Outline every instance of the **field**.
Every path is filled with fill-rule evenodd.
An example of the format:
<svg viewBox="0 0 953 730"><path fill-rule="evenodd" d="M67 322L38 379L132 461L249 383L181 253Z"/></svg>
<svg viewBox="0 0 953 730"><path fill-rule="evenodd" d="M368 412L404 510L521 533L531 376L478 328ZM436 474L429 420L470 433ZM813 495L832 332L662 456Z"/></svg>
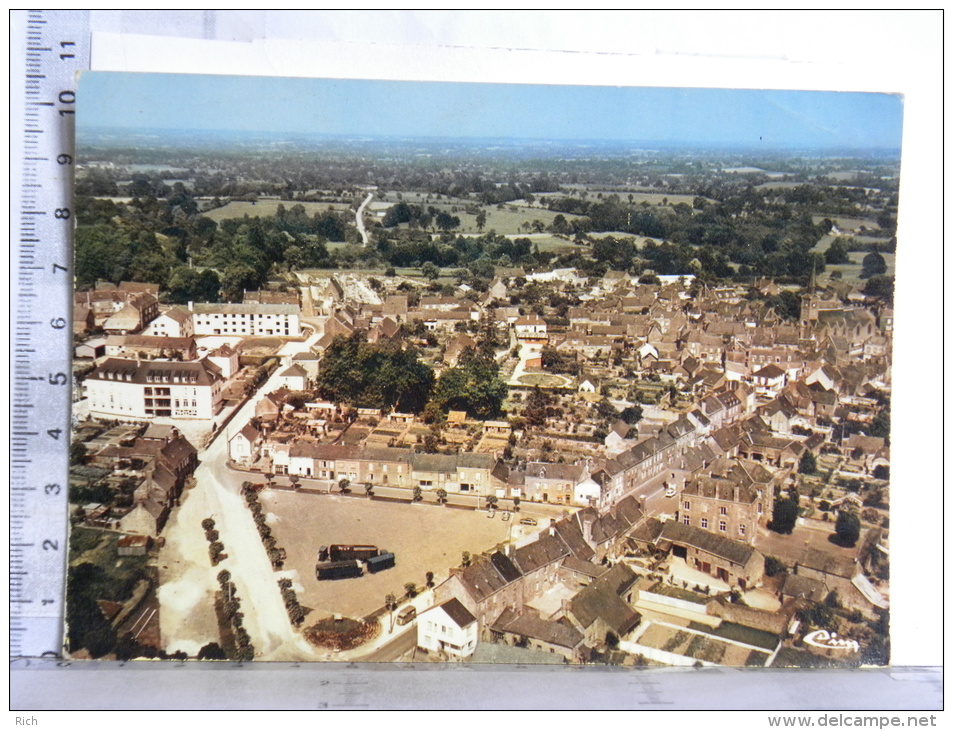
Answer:
<svg viewBox="0 0 953 730"><path fill-rule="evenodd" d="M279 545L287 550L286 570L296 570L295 589L302 605L314 610L306 619L309 626L317 619L336 613L359 619L382 607L386 594L403 595L405 583L414 582L421 589L425 584L425 573L432 570L438 583L448 576L450 568L459 566L463 550L475 555L506 540L512 521L488 519L486 513L428 505L413 505L349 497L266 490L261 496L265 510L275 516L268 519ZM314 571L319 546L334 544L374 544L396 554L396 567L358 578L317 582Z"/></svg>
<svg viewBox="0 0 953 730"><path fill-rule="evenodd" d="M308 216L323 212L334 207L335 211L350 211L345 203L326 203L285 201L274 199L264 199L255 203L243 201L232 201L222 207L211 210L202 215L216 222L231 218L243 218L246 214L250 217L263 217L275 215L280 204L287 210L296 205L302 205Z"/></svg>

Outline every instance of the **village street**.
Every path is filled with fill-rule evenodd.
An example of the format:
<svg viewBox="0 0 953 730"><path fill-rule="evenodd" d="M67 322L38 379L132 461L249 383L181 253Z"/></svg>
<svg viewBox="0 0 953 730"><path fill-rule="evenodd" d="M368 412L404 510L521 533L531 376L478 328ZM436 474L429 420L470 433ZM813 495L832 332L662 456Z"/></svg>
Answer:
<svg viewBox="0 0 953 730"><path fill-rule="evenodd" d="M296 661L314 657L314 650L291 624L276 582L284 574L273 570L260 539L253 519L226 465L229 433L252 417L261 395L256 395L243 405L229 426L223 429L207 448L199 453L200 465L195 473L195 486L183 495L182 505L174 511L165 530L165 545L159 555L160 630L167 651L183 650L193 656L206 643L220 640L214 610L214 594L218 587L216 575L224 568L230 572L240 600L244 620L258 659ZM216 566L212 567L201 521L209 517L213 518L228 557ZM307 348L322 335L316 331L306 342L288 343L281 351L282 356L290 356ZM282 368L278 368L258 393L267 394Z"/></svg>

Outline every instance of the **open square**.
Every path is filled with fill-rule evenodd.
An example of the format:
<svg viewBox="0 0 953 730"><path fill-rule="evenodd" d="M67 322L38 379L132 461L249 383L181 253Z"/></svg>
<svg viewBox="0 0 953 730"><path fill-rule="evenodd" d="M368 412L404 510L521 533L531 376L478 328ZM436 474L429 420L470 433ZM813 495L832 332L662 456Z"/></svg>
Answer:
<svg viewBox="0 0 953 730"><path fill-rule="evenodd" d="M399 597L405 593L405 583L414 582L419 590L425 588L426 572L433 571L437 583L448 576L450 568L459 566L463 550L475 555L507 540L512 522L487 518L487 513L422 504L412 505L350 497L267 490L260 495L265 511L275 516L267 518L279 545L287 550L286 571L296 571L295 588L302 605L313 610L305 621L309 624L327 615L339 613L352 618L362 618L384 605L385 596L390 593ZM331 544L373 544L396 555L396 567L358 578L318 581L314 572L320 546Z"/></svg>

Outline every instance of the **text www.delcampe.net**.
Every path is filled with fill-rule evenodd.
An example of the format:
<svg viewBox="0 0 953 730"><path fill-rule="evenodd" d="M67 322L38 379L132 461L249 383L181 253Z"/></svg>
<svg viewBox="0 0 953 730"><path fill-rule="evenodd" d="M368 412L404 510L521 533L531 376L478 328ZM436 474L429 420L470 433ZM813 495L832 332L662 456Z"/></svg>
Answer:
<svg viewBox="0 0 953 730"><path fill-rule="evenodd" d="M862 715L839 713L814 716L771 716L767 717L769 727L840 727L863 728L914 727L936 727L936 715L909 715L905 717L898 715Z"/></svg>

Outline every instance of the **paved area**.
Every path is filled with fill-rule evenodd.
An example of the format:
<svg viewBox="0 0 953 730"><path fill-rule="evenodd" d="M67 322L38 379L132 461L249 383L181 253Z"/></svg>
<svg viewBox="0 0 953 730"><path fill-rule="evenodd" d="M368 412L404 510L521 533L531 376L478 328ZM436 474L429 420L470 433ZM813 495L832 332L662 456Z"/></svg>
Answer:
<svg viewBox="0 0 953 730"><path fill-rule="evenodd" d="M468 551L474 555L508 539L511 522L487 518L487 513L427 505L412 505L370 500L360 497L266 490L260 496L274 535L287 552L284 575L291 577L302 605L313 610L306 619L306 625L335 612L354 618L361 618L381 607L387 594L404 595L404 585L410 581L423 589L427 570L434 572L437 584L448 576L450 568L460 565L462 551ZM395 568L357 578L319 582L314 573L319 546L333 544L373 544L396 554Z"/></svg>

